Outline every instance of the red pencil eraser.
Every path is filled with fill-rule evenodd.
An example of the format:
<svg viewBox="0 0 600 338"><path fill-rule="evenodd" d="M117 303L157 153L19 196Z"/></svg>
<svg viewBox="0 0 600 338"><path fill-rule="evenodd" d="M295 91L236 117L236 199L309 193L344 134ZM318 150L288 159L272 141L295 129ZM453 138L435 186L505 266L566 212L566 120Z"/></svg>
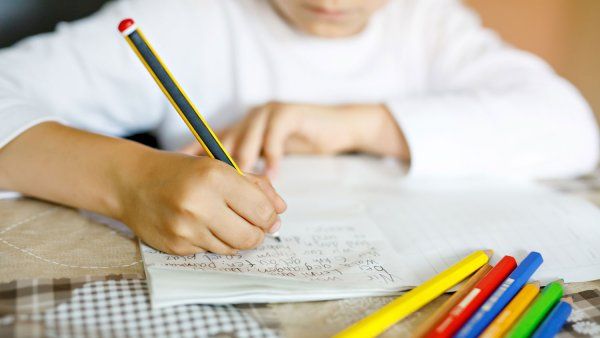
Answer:
<svg viewBox="0 0 600 338"><path fill-rule="evenodd" d="M119 31L122 33L124 32L135 24L134 20L130 18L128 18L121 21L118 27Z"/></svg>

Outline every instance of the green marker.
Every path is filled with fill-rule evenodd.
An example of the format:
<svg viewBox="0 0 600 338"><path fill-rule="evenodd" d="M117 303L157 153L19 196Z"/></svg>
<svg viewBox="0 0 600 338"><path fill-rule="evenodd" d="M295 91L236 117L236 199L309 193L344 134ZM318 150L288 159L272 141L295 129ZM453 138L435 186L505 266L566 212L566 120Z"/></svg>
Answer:
<svg viewBox="0 0 600 338"><path fill-rule="evenodd" d="M563 288L560 282L553 282L546 286L541 293L518 321L513 328L509 331L505 337L510 338L523 338L530 337L531 335L549 312L556 304L559 301L563 294Z"/></svg>

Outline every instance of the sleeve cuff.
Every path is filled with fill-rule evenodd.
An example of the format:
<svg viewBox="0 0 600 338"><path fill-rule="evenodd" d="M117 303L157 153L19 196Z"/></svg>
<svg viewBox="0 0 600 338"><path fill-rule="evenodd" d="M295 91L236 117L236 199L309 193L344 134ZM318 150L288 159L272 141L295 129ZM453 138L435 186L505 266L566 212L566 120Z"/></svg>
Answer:
<svg viewBox="0 0 600 338"><path fill-rule="evenodd" d="M62 119L54 115L48 114L43 114L39 113L40 110L28 105L16 105L0 110L0 121L3 121L0 125L0 149L30 128L41 123L51 121L55 122L66 123Z"/></svg>
<svg viewBox="0 0 600 338"><path fill-rule="evenodd" d="M474 99L457 96L444 96L436 97L426 96L388 102L387 106L399 125L407 142L411 158L408 175L420 177L446 177L469 176L473 174L494 173L494 163L499 160L501 154L492 155L490 149L501 149L491 144L494 130L490 125L490 121L483 118L480 112L482 107Z"/></svg>

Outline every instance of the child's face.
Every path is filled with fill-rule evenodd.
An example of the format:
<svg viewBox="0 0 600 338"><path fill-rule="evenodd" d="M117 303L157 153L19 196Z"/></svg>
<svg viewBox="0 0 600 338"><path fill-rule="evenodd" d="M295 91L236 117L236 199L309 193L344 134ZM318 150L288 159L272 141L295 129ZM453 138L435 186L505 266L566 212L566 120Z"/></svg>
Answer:
<svg viewBox="0 0 600 338"><path fill-rule="evenodd" d="M367 23L372 14L378 9L382 7L388 0L271 0L274 7L288 22L306 33L322 37L335 38L353 35L361 31Z"/></svg>

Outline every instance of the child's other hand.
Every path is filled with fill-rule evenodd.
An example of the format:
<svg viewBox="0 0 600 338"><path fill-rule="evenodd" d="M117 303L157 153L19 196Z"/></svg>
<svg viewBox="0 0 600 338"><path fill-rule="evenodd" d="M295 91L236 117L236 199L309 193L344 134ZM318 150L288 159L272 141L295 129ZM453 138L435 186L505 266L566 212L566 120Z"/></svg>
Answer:
<svg viewBox="0 0 600 338"><path fill-rule="evenodd" d="M270 103L254 109L241 121L221 133L221 140L244 171L251 171L261 154L266 158L266 174L272 177L277 173L280 160L284 154L318 154L331 155L346 152L357 151L383 155L402 157L406 152L404 139L394 119L385 107L381 105L322 106L301 104Z"/></svg>
<svg viewBox="0 0 600 338"><path fill-rule="evenodd" d="M219 161L203 157L193 157L165 152L154 151L145 156L136 175L123 186L120 198L122 208L120 217L144 242L161 251L179 255L187 255L204 251L222 254L232 254L239 250L252 249L261 244L266 233L276 232L281 224L278 215L286 209L285 203L266 179L249 175L241 176L231 167Z"/></svg>

